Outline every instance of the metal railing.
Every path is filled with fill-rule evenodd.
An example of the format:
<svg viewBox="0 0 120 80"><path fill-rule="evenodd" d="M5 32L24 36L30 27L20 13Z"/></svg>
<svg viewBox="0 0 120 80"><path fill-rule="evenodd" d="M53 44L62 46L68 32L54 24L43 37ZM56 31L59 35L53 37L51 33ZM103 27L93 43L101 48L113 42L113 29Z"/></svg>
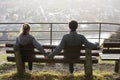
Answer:
<svg viewBox="0 0 120 80"><path fill-rule="evenodd" d="M94 38L93 38L92 37L87 39L91 39L97 39L99 43L101 43L101 39L107 39L101 36L102 32L107 32L105 33L110 32L115 32L115 30L104 30L101 28L106 27L102 25L109 25L116 26L114 25L120 26L120 23L111 23L97 22L79 22L79 25L83 25L84 24L89 25L93 24L91 25L97 25L98 27L98 29L96 30L81 30L79 31L78 29L78 32L98 32L98 37ZM34 32L49 32L50 35L48 36L51 38L47 39L51 42L49 42L51 46L52 45L52 41L55 40L61 40L59 39L53 39L53 32L60 32L58 33L64 32L68 32L68 30L57 31L53 30L53 25L66 24L68 25L68 23L43 23L35 22L37 23L32 22L34 23L30 22L28 23L31 24L47 24L51 27L49 27L50 29L46 31L31 31ZM18 24L22 24L24 23L20 23L16 22L17 23L13 22L11 23L0 23L0 25L10 25L15 24L13 25ZM19 30L17 31L10 31L6 30L4 31L0 31L0 33L9 33L14 32L15 33L19 32ZM7 40L6 40L0 39L0 41L14 41L9 39ZM46 39L37 39L40 40L48 40Z"/></svg>

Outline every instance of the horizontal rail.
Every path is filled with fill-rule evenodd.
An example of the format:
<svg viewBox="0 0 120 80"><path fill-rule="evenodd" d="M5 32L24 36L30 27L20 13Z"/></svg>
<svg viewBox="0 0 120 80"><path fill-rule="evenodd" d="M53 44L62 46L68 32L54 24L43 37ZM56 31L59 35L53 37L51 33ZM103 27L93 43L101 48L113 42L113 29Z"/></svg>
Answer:
<svg viewBox="0 0 120 80"><path fill-rule="evenodd" d="M98 32L100 30L78 30L78 32ZM0 33L7 32L16 32L14 33L19 32L21 31L0 31ZM105 30L101 30L101 32L114 32L116 31ZM33 32L51 32L49 31L30 31ZM68 31L51 31L54 32L70 32Z"/></svg>
<svg viewBox="0 0 120 80"><path fill-rule="evenodd" d="M120 23L116 23L104 22L78 22L78 24L108 24L112 25L110 24L115 25L120 25ZM48 22L44 23L36 22L27 22L30 24L67 24L69 23L65 23L63 22L64 23L54 22ZM24 24L24 22L1 22L0 24Z"/></svg>
<svg viewBox="0 0 120 80"><path fill-rule="evenodd" d="M15 39L11 40L13 39L9 40L0 40L1 41L15 41ZM49 39L36 39L39 40L51 40ZM99 39L97 38L86 38L89 39ZM62 39L57 39L53 38L53 40L60 40ZM105 38L100 38L103 39L107 39ZM116 40L120 40L120 39L116 39Z"/></svg>
<svg viewBox="0 0 120 80"><path fill-rule="evenodd" d="M79 31L82 32L80 31L84 32L88 31L91 32L96 31L100 31L98 30L78 30L79 33ZM51 31L36 31L32 30L31 32L49 32ZM21 32L19 31L0 31L1 32ZM54 29L52 32L70 32L68 31L54 31Z"/></svg>

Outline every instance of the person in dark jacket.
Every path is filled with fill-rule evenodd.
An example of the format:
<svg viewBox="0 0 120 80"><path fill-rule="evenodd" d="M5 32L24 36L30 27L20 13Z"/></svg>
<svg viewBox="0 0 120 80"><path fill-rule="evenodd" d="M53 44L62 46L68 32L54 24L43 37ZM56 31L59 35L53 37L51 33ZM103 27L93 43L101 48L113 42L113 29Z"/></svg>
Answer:
<svg viewBox="0 0 120 80"><path fill-rule="evenodd" d="M30 25L26 23L24 25L23 23L22 29L20 33L16 39L16 44L20 46L23 46L31 44L37 49L38 49L40 53L44 54L46 57L47 54L43 48L40 43L38 43L36 39L29 33L30 31ZM22 59L23 57L26 58L30 58L35 57L34 54L34 53L29 56L24 56L27 54L20 54L22 55ZM32 70L32 62L28 62L29 71L30 70Z"/></svg>
<svg viewBox="0 0 120 80"><path fill-rule="evenodd" d="M48 59L51 58L52 58L57 54L61 52L61 49L62 51L65 47L66 46L80 46L85 45L86 48L94 48L98 46L98 44L94 44L88 41L85 37L86 36L77 33L76 30L78 27L78 22L74 20L73 20L69 22L69 26L70 32L69 34L65 34L62 39L60 43L54 51L48 55ZM69 64L70 66L68 67L72 67L69 69L74 69L72 68L73 64ZM73 73L72 71L71 73Z"/></svg>

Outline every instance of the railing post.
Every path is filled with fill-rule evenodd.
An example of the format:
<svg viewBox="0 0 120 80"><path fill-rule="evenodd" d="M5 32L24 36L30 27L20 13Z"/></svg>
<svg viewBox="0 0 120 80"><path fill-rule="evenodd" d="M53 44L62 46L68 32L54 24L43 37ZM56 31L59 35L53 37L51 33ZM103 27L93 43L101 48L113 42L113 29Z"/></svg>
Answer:
<svg viewBox="0 0 120 80"><path fill-rule="evenodd" d="M52 45L52 22L50 25L50 45Z"/></svg>
<svg viewBox="0 0 120 80"><path fill-rule="evenodd" d="M85 64L85 76L87 80L93 80L93 74L92 65L92 61L91 50L87 48L85 50L86 61Z"/></svg>
<svg viewBox="0 0 120 80"><path fill-rule="evenodd" d="M99 43L100 45L101 33L101 24L100 22L99 29Z"/></svg>
<svg viewBox="0 0 120 80"><path fill-rule="evenodd" d="M53 29L52 24L51 22L50 27L50 45L52 45L52 39L53 41L52 36L52 27ZM53 52L53 49L50 51Z"/></svg>
<svg viewBox="0 0 120 80"><path fill-rule="evenodd" d="M20 52L19 45L14 45L15 57L16 64L17 70L18 75L22 77L24 75L25 71L25 66L23 65L25 65L22 60L22 58Z"/></svg>

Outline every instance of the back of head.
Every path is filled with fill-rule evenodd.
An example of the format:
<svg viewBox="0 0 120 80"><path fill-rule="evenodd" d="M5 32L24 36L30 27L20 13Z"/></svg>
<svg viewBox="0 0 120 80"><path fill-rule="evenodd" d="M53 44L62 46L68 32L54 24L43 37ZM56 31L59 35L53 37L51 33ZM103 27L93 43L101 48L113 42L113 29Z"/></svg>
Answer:
<svg viewBox="0 0 120 80"><path fill-rule="evenodd" d="M22 31L21 34L24 35L29 34L30 28L29 24L25 23L24 23L22 27Z"/></svg>
<svg viewBox="0 0 120 80"><path fill-rule="evenodd" d="M69 22L69 27L71 31L76 31L76 30L78 26L78 22L74 20L73 20Z"/></svg>

